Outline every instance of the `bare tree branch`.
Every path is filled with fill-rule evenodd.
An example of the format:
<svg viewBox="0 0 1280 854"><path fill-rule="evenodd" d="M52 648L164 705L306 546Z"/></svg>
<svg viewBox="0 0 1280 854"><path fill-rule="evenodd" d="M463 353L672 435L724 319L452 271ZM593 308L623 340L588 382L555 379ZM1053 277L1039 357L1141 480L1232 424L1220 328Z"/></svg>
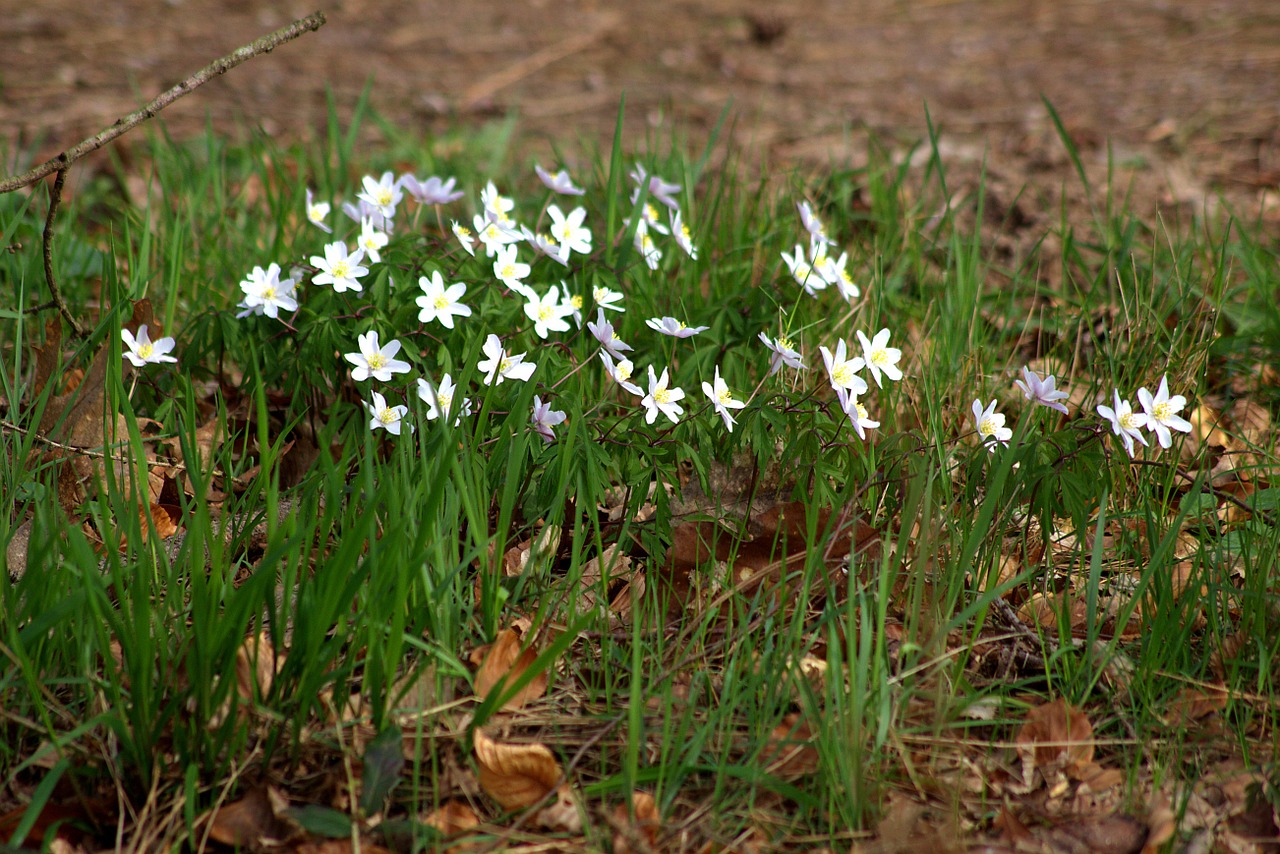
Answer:
<svg viewBox="0 0 1280 854"><path fill-rule="evenodd" d="M118 120L110 127L70 149L22 174L0 181L0 193L6 193L30 185L51 174L64 171L70 164L105 145L140 124L154 117L159 111L199 86L259 54L266 53L306 32L318 30L326 21L323 12L316 12L251 43L215 61L160 95L140 109Z"/></svg>

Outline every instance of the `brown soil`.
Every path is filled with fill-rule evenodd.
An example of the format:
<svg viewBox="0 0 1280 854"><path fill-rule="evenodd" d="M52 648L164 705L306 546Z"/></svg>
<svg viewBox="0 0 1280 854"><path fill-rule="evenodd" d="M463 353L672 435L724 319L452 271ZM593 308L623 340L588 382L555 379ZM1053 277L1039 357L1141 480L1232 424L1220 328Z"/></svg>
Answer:
<svg viewBox="0 0 1280 854"><path fill-rule="evenodd" d="M1182 204L1197 213L1221 194L1242 211L1268 207L1263 194L1280 181L1280 8L1273 0L1129 0L829 0L609 3L575 0L439 2L435 0L341 0L323 7L329 24L206 85L162 114L171 132L179 136L202 129L207 114L228 133L254 124L283 139L308 138L323 127L327 83L345 111L372 77L372 104L384 115L423 132L486 121L515 110L531 138L608 143L621 94L626 92L629 145L638 148L654 124L675 125L698 143L731 104L735 144L765 162L810 165L865 162L868 130L900 149L926 135L925 106L942 133L948 161L986 166L1017 188L1027 181L1050 189L1071 181L1071 169L1040 96L1053 102L1094 174L1104 176L1109 147L1140 210ZM17 149L49 157L100 129L207 62L314 10L316 1L158 0L0 0L5 33L0 59L0 121Z"/></svg>

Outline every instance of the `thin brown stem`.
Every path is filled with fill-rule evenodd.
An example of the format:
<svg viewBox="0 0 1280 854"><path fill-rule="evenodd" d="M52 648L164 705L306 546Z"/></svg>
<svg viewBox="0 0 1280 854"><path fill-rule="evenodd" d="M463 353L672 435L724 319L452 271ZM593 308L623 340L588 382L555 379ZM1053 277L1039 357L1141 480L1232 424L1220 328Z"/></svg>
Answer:
<svg viewBox="0 0 1280 854"><path fill-rule="evenodd" d="M56 177L50 193L50 200L42 240L44 273L51 300L70 327L75 338L85 338L88 334L69 309L57 285L52 263L53 225L60 203L68 167L65 163L57 170Z"/></svg>

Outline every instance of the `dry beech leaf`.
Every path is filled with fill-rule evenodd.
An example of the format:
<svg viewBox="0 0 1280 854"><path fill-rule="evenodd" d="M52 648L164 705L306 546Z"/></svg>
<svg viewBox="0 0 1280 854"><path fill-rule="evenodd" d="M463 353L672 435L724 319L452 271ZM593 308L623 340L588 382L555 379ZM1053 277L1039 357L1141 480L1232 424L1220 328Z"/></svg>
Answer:
<svg viewBox="0 0 1280 854"><path fill-rule="evenodd" d="M575 833L582 831L582 812L577 796L566 782L557 788L555 798L549 805L538 812L534 822L547 830Z"/></svg>
<svg viewBox="0 0 1280 854"><path fill-rule="evenodd" d="M798 713L789 713L771 733L762 757L768 773L784 778L792 778L813 773L818 769L820 756L813 744L813 732L807 722L802 720Z"/></svg>
<svg viewBox="0 0 1280 854"><path fill-rule="evenodd" d="M611 824L615 830L613 841L613 854L636 854L652 850L656 847L658 835L661 827L661 817L655 800L650 793L637 791L632 793L630 807L626 804L618 804L613 811Z"/></svg>
<svg viewBox="0 0 1280 854"><path fill-rule="evenodd" d="M479 825L480 819L472 808L464 802L457 800L450 800L440 806L423 819L423 823L435 829L447 837L457 835L473 829Z"/></svg>
<svg viewBox="0 0 1280 854"><path fill-rule="evenodd" d="M479 764L479 781L482 788L504 809L510 811L521 809L536 803L558 786L562 776L559 763L550 749L541 744L507 744L496 742L481 729L476 729L473 736L475 753Z"/></svg>
<svg viewBox="0 0 1280 854"><path fill-rule="evenodd" d="M1018 752L1022 760L1024 784L1032 785L1037 771L1047 782L1063 772L1073 776L1092 763L1094 748L1092 726L1084 712L1060 700L1030 709L1026 720L1015 738Z"/></svg>
<svg viewBox="0 0 1280 854"><path fill-rule="evenodd" d="M1168 705L1168 710L1164 716L1166 722L1172 725L1187 725L1200 720L1225 709L1229 696L1224 684L1220 683L1216 685L1199 687L1188 686L1181 689L1178 694Z"/></svg>
<svg viewBox="0 0 1280 854"><path fill-rule="evenodd" d="M476 676L475 687L477 696L486 697L496 688L505 692L507 680L513 681L521 677L536 660L537 650L531 646L521 650L522 635L513 628L508 628L501 631L493 644L477 649L472 656L473 663L480 654L484 654ZM520 708L544 694L549 683L545 671L536 676L502 705L502 710L511 710Z"/></svg>
<svg viewBox="0 0 1280 854"><path fill-rule="evenodd" d="M216 809L211 815L207 814L210 838L223 845L253 849L284 842L296 832L295 828L281 817L288 804L286 799L273 786L252 788L240 799Z"/></svg>
<svg viewBox="0 0 1280 854"><path fill-rule="evenodd" d="M269 636L266 632L260 632L256 635L246 639L241 648L237 650L235 663L236 673L237 691L242 702L252 702L268 694L273 684L275 675L279 672L282 657L276 654Z"/></svg>

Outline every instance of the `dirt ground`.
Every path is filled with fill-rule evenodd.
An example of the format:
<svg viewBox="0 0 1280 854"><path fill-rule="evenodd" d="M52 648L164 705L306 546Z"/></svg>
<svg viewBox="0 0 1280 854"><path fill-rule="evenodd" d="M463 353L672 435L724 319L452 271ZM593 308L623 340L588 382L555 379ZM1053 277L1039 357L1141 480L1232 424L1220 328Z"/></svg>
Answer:
<svg viewBox="0 0 1280 854"><path fill-rule="evenodd" d="M200 129L208 116L229 133L253 124L282 139L306 138L324 126L326 83L347 108L372 77L375 108L426 135L456 123L479 123L516 112L532 139L592 140L607 148L621 93L626 93L629 141L637 148L654 125L675 125L696 144L732 104L735 144L766 163L864 163L869 129L901 150L926 134L925 107L942 132L947 160L986 168L1016 188L1027 182L1051 189L1071 181L1071 169L1040 96L1053 102L1096 176L1104 176L1109 148L1138 207L1202 211L1222 194L1238 212L1267 211L1268 222L1280 225L1280 213L1266 196L1280 181L1280 5L1273 0L827 0L610 3L576 0L436 2L432 0L107 0L0 0L0 121L9 151L48 157L106 126L209 61L320 7L328 25L230 72L170 107L162 116L178 136Z"/></svg>

